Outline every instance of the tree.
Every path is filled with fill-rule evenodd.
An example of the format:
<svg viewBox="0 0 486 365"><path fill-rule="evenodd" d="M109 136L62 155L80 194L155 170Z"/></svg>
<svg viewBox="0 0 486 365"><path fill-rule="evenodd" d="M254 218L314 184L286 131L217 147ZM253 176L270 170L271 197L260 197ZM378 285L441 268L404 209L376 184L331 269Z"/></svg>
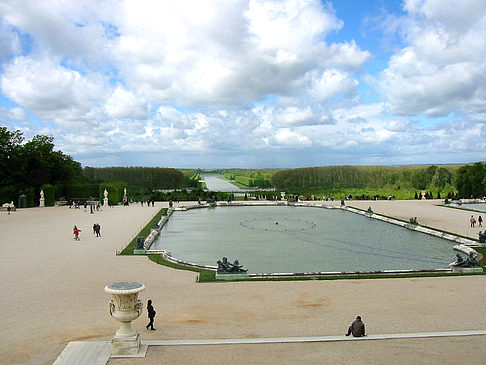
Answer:
<svg viewBox="0 0 486 365"><path fill-rule="evenodd" d="M23 145L24 139L20 130L12 132L5 127L0 127L0 169L3 173L0 176L0 186L14 186L18 189L27 188L34 188L38 189L45 184L55 184L59 182L71 182L77 179L81 174L81 165L69 156L64 154L60 151L54 151L53 137L44 135L37 135Z"/></svg>
<svg viewBox="0 0 486 365"><path fill-rule="evenodd" d="M486 195L486 165L481 162L477 162L472 165L465 165L461 167L457 170L456 177L456 186L458 190L459 196L464 198L479 197Z"/></svg>
<svg viewBox="0 0 486 365"><path fill-rule="evenodd" d="M18 130L11 132L5 127L0 127L0 170L3 174L0 174L0 186L13 185L15 182L18 171L20 152L24 138L22 136L22 132Z"/></svg>

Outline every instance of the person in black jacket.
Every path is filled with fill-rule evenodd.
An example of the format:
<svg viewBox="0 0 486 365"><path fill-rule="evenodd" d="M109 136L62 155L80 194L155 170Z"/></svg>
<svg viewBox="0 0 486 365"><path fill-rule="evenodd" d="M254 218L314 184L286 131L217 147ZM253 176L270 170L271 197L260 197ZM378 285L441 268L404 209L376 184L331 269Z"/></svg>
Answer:
<svg viewBox="0 0 486 365"><path fill-rule="evenodd" d="M361 317L357 316L355 321L353 321L347 332L344 336L348 336L351 334L355 337L359 337L366 336L365 333L365 326L363 322L361 321Z"/></svg>
<svg viewBox="0 0 486 365"><path fill-rule="evenodd" d="M147 330L150 326L152 331L156 329L153 326L154 320L156 313L153 306L152 305L152 301L149 299L147 303L147 307L148 317L150 320L150 321L146 326Z"/></svg>

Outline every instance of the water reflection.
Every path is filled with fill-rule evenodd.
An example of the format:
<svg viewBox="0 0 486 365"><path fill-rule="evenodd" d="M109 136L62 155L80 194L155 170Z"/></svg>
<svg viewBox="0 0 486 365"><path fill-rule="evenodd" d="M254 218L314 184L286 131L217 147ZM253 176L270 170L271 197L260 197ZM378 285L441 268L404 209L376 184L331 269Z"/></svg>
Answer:
<svg viewBox="0 0 486 365"><path fill-rule="evenodd" d="M251 273L272 272L347 271L360 271L402 269L425 269L446 268L453 258L452 242L344 211L312 208L272 206L268 207L223 207L176 212L164 228L161 235L153 248L170 250L174 256L183 260L210 265L225 256L231 260L238 259Z"/></svg>

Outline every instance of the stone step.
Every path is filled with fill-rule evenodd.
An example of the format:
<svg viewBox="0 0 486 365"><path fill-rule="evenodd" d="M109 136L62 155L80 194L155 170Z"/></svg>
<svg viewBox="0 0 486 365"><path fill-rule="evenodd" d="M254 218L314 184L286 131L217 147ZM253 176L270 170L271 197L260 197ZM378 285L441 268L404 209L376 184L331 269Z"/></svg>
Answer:
<svg viewBox="0 0 486 365"><path fill-rule="evenodd" d="M142 341L142 345L155 346L181 346L204 345L259 344L282 343L317 342L355 341L372 340L402 339L409 338L421 338L444 337L470 336L477 335L486 335L486 330L474 330L470 331L458 331L436 332L412 333L384 334L374 334L359 338L342 336L303 337L266 338L227 339L214 339L192 340L152 340Z"/></svg>
<svg viewBox="0 0 486 365"><path fill-rule="evenodd" d="M332 342L347 341L385 340L392 339L421 338L448 337L486 335L486 330L473 330L469 331L455 331L412 333L384 334L374 334L358 338L342 336L300 337L266 338L224 339L175 340L150 340L142 341L142 349L140 355L126 356L116 356L119 357L144 357L149 346L188 346L213 345L265 344L280 343ZM108 341L77 341L69 343L54 363L53 365L106 365L111 355L111 343Z"/></svg>

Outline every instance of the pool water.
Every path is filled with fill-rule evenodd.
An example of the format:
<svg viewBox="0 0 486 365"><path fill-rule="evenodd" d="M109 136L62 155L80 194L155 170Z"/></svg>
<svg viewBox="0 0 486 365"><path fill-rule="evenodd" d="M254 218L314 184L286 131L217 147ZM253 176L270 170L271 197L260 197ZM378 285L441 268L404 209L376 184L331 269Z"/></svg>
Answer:
<svg viewBox="0 0 486 365"><path fill-rule="evenodd" d="M448 263L454 261L453 242L338 209L324 209L304 207L270 206L257 207L223 207L196 209L183 212L174 212L151 249L167 249L178 259L205 265L216 265L216 261L226 256L231 263L236 259L251 273L357 271L448 268Z"/></svg>
<svg viewBox="0 0 486 365"><path fill-rule="evenodd" d="M472 210L486 213L486 203L475 203L471 204L463 204L462 203L461 208L469 209Z"/></svg>

